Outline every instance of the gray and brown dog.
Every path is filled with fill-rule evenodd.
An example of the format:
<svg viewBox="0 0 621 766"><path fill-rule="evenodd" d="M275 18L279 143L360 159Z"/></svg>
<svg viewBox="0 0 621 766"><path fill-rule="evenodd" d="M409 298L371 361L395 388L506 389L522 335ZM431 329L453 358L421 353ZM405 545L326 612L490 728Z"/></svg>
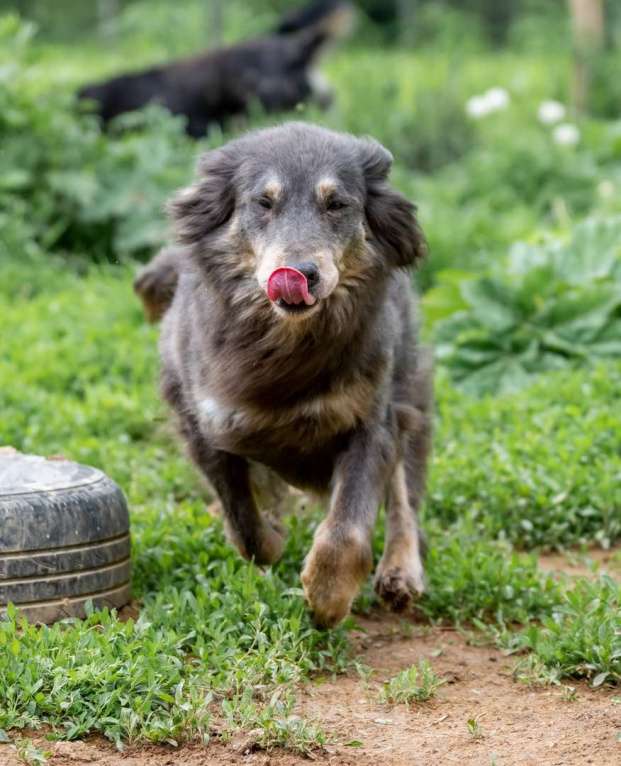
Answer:
<svg viewBox="0 0 621 766"><path fill-rule="evenodd" d="M294 123L251 133L203 156L196 181L170 203L180 246L164 250L138 276L135 286L152 318L164 314L161 337L162 393L172 408L191 457L218 494L230 537L244 557L266 565L279 559L284 541L282 528L265 507L259 510L258 473L330 499L327 516L318 528L302 572L303 589L318 624L331 627L345 617L372 565L371 534L380 503L387 503L385 548L374 579L377 593L395 609L404 609L425 586L417 513L423 492L430 437L431 371L428 356L417 347L409 269L423 256L425 248L413 205L386 182L393 157L378 143L304 124Z"/></svg>

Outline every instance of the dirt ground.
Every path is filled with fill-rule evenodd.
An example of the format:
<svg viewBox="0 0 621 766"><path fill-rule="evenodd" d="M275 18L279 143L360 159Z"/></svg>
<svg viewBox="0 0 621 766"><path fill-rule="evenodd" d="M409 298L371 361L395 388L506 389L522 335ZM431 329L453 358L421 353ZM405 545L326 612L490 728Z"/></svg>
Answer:
<svg viewBox="0 0 621 766"><path fill-rule="evenodd" d="M558 572L573 577L581 576L594 577L606 574L617 581L621 581L621 547L617 546L607 550L598 548L591 549L583 553L578 552L554 553L539 556L539 565L543 570L553 574Z"/></svg>
<svg viewBox="0 0 621 766"><path fill-rule="evenodd" d="M531 687L515 681L511 672L517 659L451 630L421 626L406 626L395 617L379 613L360 620L361 630L354 637L359 650L359 661L374 671L330 679L317 679L299 692L298 713L319 723L332 739L324 750L313 754L313 762L338 766L494 766L620 766L621 744L616 738L621 729L621 692L613 689L592 690L582 683L569 687ZM307 758L278 751L267 753L253 750L253 742L245 735L224 746L217 742L202 746L128 748L122 755L100 737L76 743L44 743L44 749L52 750L51 766L202 766L241 764L249 766L291 766L310 763ZM437 674L447 679L433 700L423 704L390 706L381 703L377 694L382 681L423 658L428 658ZM548 570L563 570L571 574L585 574L590 568L581 560L550 556L541 562ZM21 763L11 746L0 744L0 766L17 766ZM468 719L477 719L478 736L469 733ZM609 561L605 554L588 554L605 565Z"/></svg>

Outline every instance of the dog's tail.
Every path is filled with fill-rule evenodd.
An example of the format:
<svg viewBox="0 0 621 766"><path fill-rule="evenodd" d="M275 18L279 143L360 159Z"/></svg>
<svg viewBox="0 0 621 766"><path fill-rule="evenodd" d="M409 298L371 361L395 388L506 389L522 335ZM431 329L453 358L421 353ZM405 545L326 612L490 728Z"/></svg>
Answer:
<svg viewBox="0 0 621 766"><path fill-rule="evenodd" d="M307 69L333 44L346 37L351 33L355 19L355 9L349 0L315 0L317 1L284 15L275 31L277 35L291 41L288 64L291 69Z"/></svg>
<svg viewBox="0 0 621 766"><path fill-rule="evenodd" d="M144 267L137 274L133 284L134 290L141 299L146 317L152 323L157 322L164 314L172 303L179 276L180 258L182 247L170 246L164 248Z"/></svg>
<svg viewBox="0 0 621 766"><path fill-rule="evenodd" d="M286 43L283 54L287 69L291 72L304 72L313 96L320 106L325 108L332 103L332 89L316 67L319 58L333 45L350 34L355 21L355 11L352 3L347 0L317 0L309 5L283 16L275 32Z"/></svg>
<svg viewBox="0 0 621 766"><path fill-rule="evenodd" d="M355 18L355 12L353 4L347 0L315 0L314 2L288 12L282 16L275 30L276 34L282 35L295 34L303 30L314 29L322 31L325 37L334 40L340 39L348 36L351 32Z"/></svg>

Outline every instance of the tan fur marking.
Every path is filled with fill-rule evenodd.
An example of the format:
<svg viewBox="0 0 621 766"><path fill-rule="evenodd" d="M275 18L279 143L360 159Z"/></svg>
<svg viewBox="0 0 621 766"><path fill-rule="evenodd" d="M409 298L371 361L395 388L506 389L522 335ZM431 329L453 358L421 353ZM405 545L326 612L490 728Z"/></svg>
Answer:
<svg viewBox="0 0 621 766"><path fill-rule="evenodd" d="M317 417L332 424L336 432L349 429L366 418L373 403L375 394L373 385L368 380L359 380L346 387L335 390L322 397L317 397L292 409L291 414L295 417L298 412L304 415Z"/></svg>
<svg viewBox="0 0 621 766"><path fill-rule="evenodd" d="M323 177L317 184L316 189L319 199L325 200L333 194L337 187L337 182L334 178L330 177Z"/></svg>
<svg viewBox="0 0 621 766"><path fill-rule="evenodd" d="M240 265L245 272L249 272L253 271L256 267L256 258L255 254L251 248L246 248L240 252Z"/></svg>
<svg viewBox="0 0 621 766"><path fill-rule="evenodd" d="M275 178L269 180L266 184L263 191L264 195L268 197L276 201L281 197L283 187L281 182Z"/></svg>

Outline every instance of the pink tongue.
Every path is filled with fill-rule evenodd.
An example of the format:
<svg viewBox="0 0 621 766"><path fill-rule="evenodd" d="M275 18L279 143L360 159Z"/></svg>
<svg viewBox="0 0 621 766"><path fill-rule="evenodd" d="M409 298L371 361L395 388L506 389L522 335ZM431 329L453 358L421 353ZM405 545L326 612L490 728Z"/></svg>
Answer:
<svg viewBox="0 0 621 766"><path fill-rule="evenodd" d="M304 303L309 306L314 304L316 301L315 297L310 294L306 276L295 268L283 267L273 271L269 278L267 286L267 293L270 300L274 302L280 299L289 304L297 304Z"/></svg>

